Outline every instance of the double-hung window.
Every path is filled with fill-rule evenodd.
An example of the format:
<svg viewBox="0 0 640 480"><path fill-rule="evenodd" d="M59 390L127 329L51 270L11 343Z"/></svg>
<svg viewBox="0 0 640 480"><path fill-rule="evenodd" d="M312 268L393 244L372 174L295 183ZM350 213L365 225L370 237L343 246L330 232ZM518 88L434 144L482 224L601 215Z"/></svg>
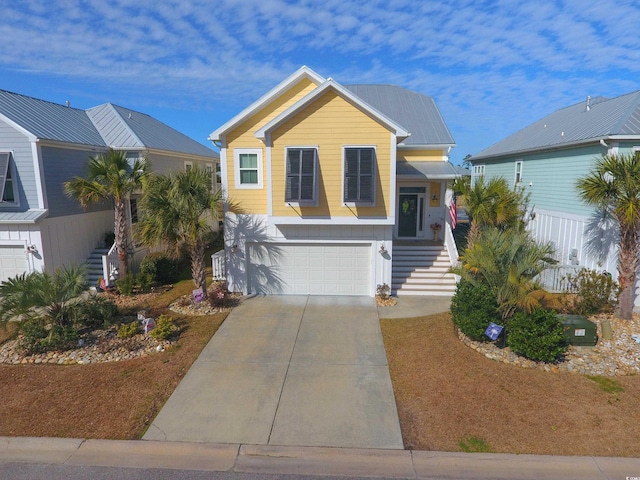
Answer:
<svg viewBox="0 0 640 480"><path fill-rule="evenodd" d="M286 177L285 202L315 203L316 199L317 169L317 148L286 148Z"/></svg>
<svg viewBox="0 0 640 480"><path fill-rule="evenodd" d="M12 171L11 161L11 153L5 152L0 152L0 203L5 204L13 204L17 203L16 195L16 191L14 179L14 175Z"/></svg>
<svg viewBox="0 0 640 480"><path fill-rule="evenodd" d="M366 203L370 204L374 202L375 176L375 164L376 162L375 149L371 147L346 147L344 150L344 192L343 197L344 203Z"/></svg>
<svg viewBox="0 0 640 480"><path fill-rule="evenodd" d="M234 153L235 179L235 184L236 188L256 188L254 189L262 188L262 149L236 149Z"/></svg>
<svg viewBox="0 0 640 480"><path fill-rule="evenodd" d="M515 162L515 172L514 181L516 186L519 185L522 181L522 172L523 162L520 160Z"/></svg>

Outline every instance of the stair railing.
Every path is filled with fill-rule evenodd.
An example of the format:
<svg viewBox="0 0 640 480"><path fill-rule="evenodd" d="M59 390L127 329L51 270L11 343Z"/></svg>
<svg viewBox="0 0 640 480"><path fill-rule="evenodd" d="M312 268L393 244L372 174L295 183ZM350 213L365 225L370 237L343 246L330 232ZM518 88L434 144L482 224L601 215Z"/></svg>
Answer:
<svg viewBox="0 0 640 480"><path fill-rule="evenodd" d="M215 253L211 255L212 260L212 264L213 280L226 280L225 257L225 253L224 249Z"/></svg>
<svg viewBox="0 0 640 480"><path fill-rule="evenodd" d="M114 285L115 281L118 277L118 269L119 263L117 250L115 242L106 254L102 256L103 275L105 286L108 287Z"/></svg>
<svg viewBox="0 0 640 480"><path fill-rule="evenodd" d="M459 252L458 252L453 233L453 230L451 226L451 216L447 213L445 220L445 246L447 250L449 257L450 262L452 267L456 267L459 262ZM460 279L459 275L454 275L457 283Z"/></svg>

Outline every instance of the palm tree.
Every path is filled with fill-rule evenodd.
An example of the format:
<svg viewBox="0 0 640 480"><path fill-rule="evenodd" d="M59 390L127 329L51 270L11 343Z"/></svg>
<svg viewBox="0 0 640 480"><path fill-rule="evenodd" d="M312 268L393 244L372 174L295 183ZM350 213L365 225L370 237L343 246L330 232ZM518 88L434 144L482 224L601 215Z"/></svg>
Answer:
<svg viewBox="0 0 640 480"><path fill-rule="evenodd" d="M190 255L193 282L197 288L201 288L206 298L207 294L204 256L208 234L212 232L212 226L218 219L220 203L222 199L221 191L211 192L211 182L207 172L200 169L191 169L166 176L161 175L152 178L147 184L140 204L141 218L136 227L136 235L145 244L150 246L167 245L177 254L183 245Z"/></svg>
<svg viewBox="0 0 640 480"><path fill-rule="evenodd" d="M458 266L451 270L472 283L481 283L488 286L494 294L504 321L508 320L519 308L529 312L540 305L545 296L543 291L533 279L556 262L553 258L554 251L550 243L537 243L526 230L507 229L503 230L492 226L482 230L472 247L466 249Z"/></svg>
<svg viewBox="0 0 640 480"><path fill-rule="evenodd" d="M4 281L0 285L0 320L5 321L16 319L23 320L36 317L43 317L52 325L64 328L73 324L72 311L73 307L82 301L81 294L88 289L84 267L58 268L53 275L43 272L35 272L28 274L22 274Z"/></svg>
<svg viewBox="0 0 640 480"><path fill-rule="evenodd" d="M618 315L624 319L631 320L634 303L634 292L639 263L640 245L640 158L635 154L613 154L605 155L596 162L595 169L588 175L578 180L577 187L580 196L585 203L599 208L610 213L616 221L619 232L618 249L618 269L621 292L618 299Z"/></svg>
<svg viewBox="0 0 640 480"><path fill-rule="evenodd" d="M472 183L459 182L455 187L461 190L462 198L471 219L471 226L468 237L467 248L471 248L483 227L492 226L504 228L522 225L528 197L519 189L510 189L504 177L492 177L487 181L483 176L478 178Z"/></svg>
<svg viewBox="0 0 640 480"><path fill-rule="evenodd" d="M127 273L128 267L128 233L126 217L126 204L132 192L142 187L143 182L150 174L150 163L145 159L137 158L131 166L124 151L118 151L111 149L105 154L100 154L95 157L89 157L88 174L86 178L76 177L64 183L64 190L67 196L77 199L83 208L100 201L111 200L114 205L114 222L115 242L118 254L119 268L119 275L122 279Z"/></svg>

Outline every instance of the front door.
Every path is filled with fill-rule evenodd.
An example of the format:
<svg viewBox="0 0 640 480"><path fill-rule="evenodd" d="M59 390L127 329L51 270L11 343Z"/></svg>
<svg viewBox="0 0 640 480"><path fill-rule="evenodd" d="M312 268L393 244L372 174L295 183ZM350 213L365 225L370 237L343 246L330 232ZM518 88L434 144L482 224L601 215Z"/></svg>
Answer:
<svg viewBox="0 0 640 480"><path fill-rule="evenodd" d="M425 198L426 200L425 187L400 187L398 202L398 227L397 236L400 238L424 238Z"/></svg>

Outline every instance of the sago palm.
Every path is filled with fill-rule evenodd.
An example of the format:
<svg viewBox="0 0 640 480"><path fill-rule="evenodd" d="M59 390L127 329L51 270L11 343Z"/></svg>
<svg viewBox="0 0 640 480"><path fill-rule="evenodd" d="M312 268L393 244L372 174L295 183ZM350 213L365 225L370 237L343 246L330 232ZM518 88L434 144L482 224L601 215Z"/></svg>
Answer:
<svg viewBox="0 0 640 480"><path fill-rule="evenodd" d="M143 181L150 175L150 165L147 160L138 158L130 165L125 152L111 149L106 153L89 158L87 177L75 177L64 184L65 193L70 197L77 199L83 208L100 201L112 201L114 206L114 224L115 242L118 254L119 270L119 275L122 279L127 273L128 265L128 233L126 215L126 204L132 192L142 187Z"/></svg>
<svg viewBox="0 0 640 480"><path fill-rule="evenodd" d="M503 320L508 320L518 308L529 312L541 304L542 292L534 280L541 272L550 267L556 262L553 258L554 251L550 243L537 243L527 231L510 229L502 230L495 227L489 227L482 230L472 247L465 250L459 264L453 271L472 283L481 283L488 286L496 297Z"/></svg>
<svg viewBox="0 0 640 480"><path fill-rule="evenodd" d="M207 236L212 230L212 226L217 222L222 192L212 192L210 179L206 170L192 169L167 176L160 175L153 178L147 184L140 204L141 218L136 227L137 238L145 244L151 246L163 245L173 249L176 255L184 245L190 257L193 282L197 288L201 288L206 298L205 252Z"/></svg>
<svg viewBox="0 0 640 480"><path fill-rule="evenodd" d="M35 272L28 274L22 274L0 283L0 320L25 319L36 317L44 317L50 324L65 328L72 324L72 310L75 305L82 301L81 294L88 288L85 267L70 267L68 268L59 268L52 274L44 272Z"/></svg>
<svg viewBox="0 0 640 480"><path fill-rule="evenodd" d="M618 315L624 319L631 319L634 305L634 292L638 268L640 249L640 156L630 153L628 154L611 154L604 156L598 160L592 173L578 180L577 187L580 196L585 203L609 212L616 221L619 232L618 251L618 269L621 291L618 301Z"/></svg>

